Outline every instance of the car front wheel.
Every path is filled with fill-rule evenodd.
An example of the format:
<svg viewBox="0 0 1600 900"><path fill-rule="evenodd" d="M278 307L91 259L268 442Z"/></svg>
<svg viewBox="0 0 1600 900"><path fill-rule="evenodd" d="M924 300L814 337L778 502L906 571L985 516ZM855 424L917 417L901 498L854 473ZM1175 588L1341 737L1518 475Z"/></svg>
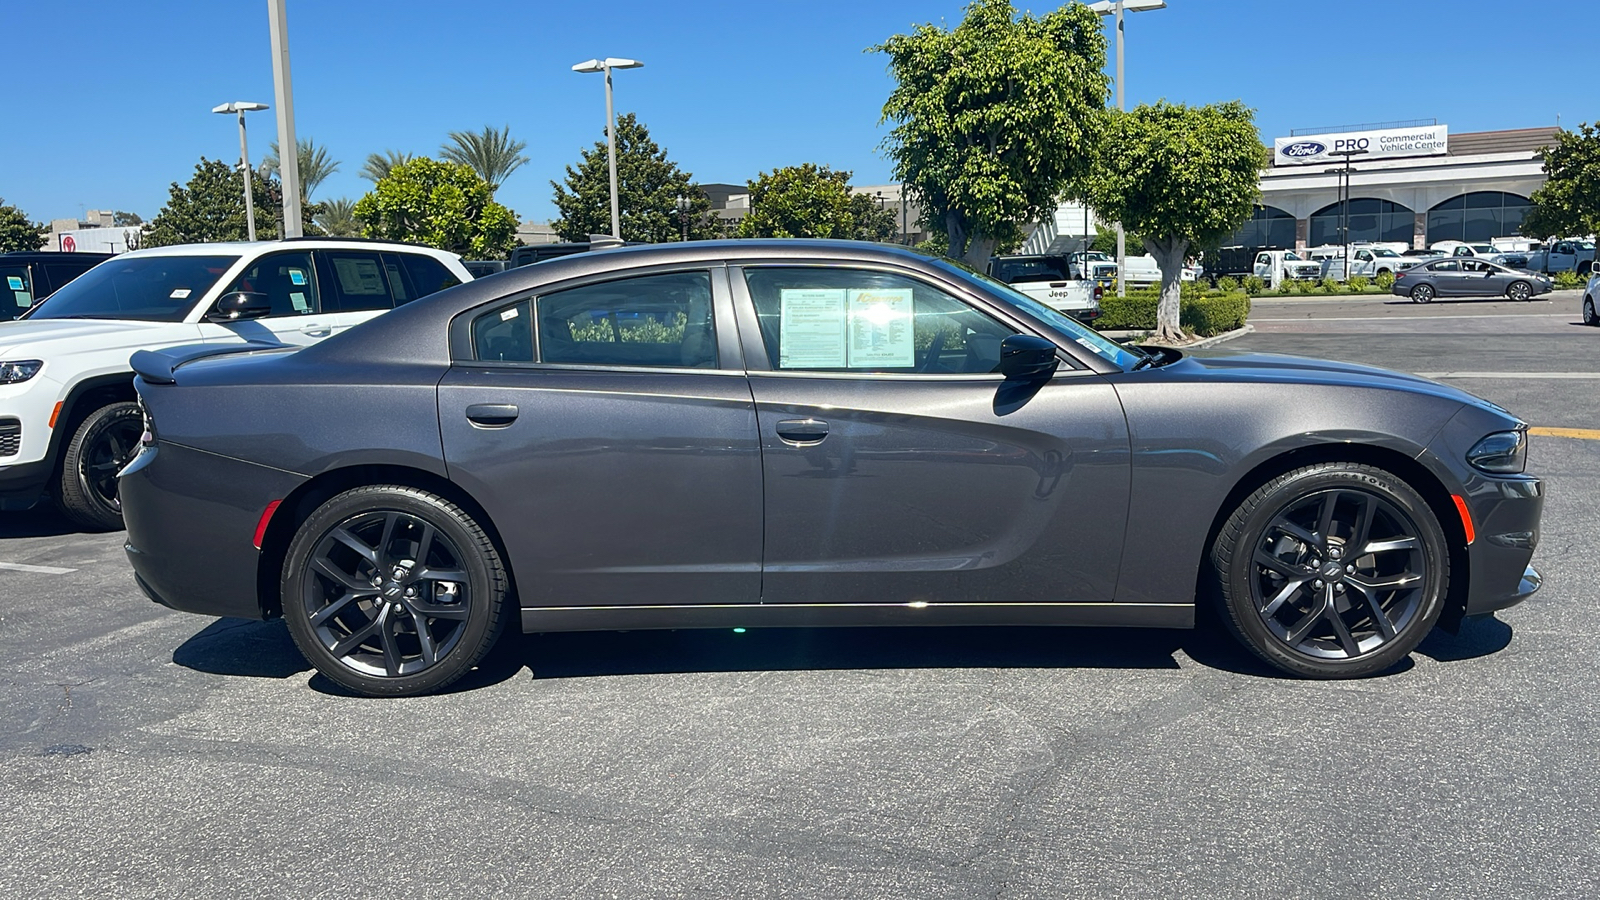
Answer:
<svg viewBox="0 0 1600 900"><path fill-rule="evenodd" d="M356 488L333 497L312 513L299 528L287 552L281 585L284 617L300 651L324 675L347 689L370 696L406 696L440 690L471 670L488 651L502 630L509 576L492 541L467 512L443 497L410 486L385 485Z"/></svg>
<svg viewBox="0 0 1600 900"><path fill-rule="evenodd" d="M1419 284L1411 289L1409 297L1416 303L1429 303L1435 297L1435 291L1430 285L1424 284Z"/></svg>
<svg viewBox="0 0 1600 900"><path fill-rule="evenodd" d="M1212 560L1220 581L1224 619L1237 638L1261 658L1285 672L1313 678L1354 678L1385 671L1411 652L1436 623L1445 598L1449 556L1443 530L1425 500L1400 478L1382 469L1355 463L1323 463L1288 472L1255 490L1229 517L1213 547Z"/></svg>
<svg viewBox="0 0 1600 900"><path fill-rule="evenodd" d="M138 450L143 420L138 404L133 402L115 402L94 410L80 423L68 445L63 459L57 497L58 504L69 519L81 527L95 531L112 531L123 527L122 511L116 476Z"/></svg>
<svg viewBox="0 0 1600 900"><path fill-rule="evenodd" d="M1511 284L1507 289L1507 297L1513 301L1524 302L1531 300L1532 292L1530 285L1525 282L1519 281Z"/></svg>
<svg viewBox="0 0 1600 900"><path fill-rule="evenodd" d="M1592 326L1600 325L1600 315L1597 315L1595 302L1592 297L1585 297L1582 311L1584 324Z"/></svg>

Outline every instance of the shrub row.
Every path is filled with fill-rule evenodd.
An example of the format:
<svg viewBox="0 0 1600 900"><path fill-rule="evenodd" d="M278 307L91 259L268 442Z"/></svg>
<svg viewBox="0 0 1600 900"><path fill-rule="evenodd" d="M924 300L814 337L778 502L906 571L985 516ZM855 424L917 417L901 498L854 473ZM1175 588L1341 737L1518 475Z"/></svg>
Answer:
<svg viewBox="0 0 1600 900"><path fill-rule="evenodd" d="M1245 292L1237 290L1230 292L1208 291L1199 282L1182 282L1180 289L1180 327L1204 338L1242 327L1250 312L1250 298ZM1101 301L1102 316L1095 322L1095 327L1104 330L1148 330L1156 328L1159 288L1131 290L1125 298L1111 293L1106 294Z"/></svg>

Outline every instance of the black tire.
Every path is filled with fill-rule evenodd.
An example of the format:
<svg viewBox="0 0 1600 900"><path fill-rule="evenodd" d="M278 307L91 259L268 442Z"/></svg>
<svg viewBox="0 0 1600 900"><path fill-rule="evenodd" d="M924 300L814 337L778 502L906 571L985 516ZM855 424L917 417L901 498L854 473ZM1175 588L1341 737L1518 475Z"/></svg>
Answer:
<svg viewBox="0 0 1600 900"><path fill-rule="evenodd" d="M1411 289L1409 295L1413 302L1424 304L1431 302L1435 295L1435 292L1431 285L1423 284L1419 284Z"/></svg>
<svg viewBox="0 0 1600 900"><path fill-rule="evenodd" d="M1583 303L1582 311L1584 324L1591 326L1595 326L1600 325L1600 315L1597 315L1595 301L1592 297L1586 296Z"/></svg>
<svg viewBox="0 0 1600 900"><path fill-rule="evenodd" d="M287 552L281 582L282 611L293 639L304 655L323 675L353 692L376 697L410 696L440 690L469 672L493 646L504 625L509 580L494 543L466 511L438 495L408 486L378 485L350 489L326 501L301 524Z"/></svg>
<svg viewBox="0 0 1600 900"><path fill-rule="evenodd" d="M1531 301L1533 294L1531 286L1527 282L1521 281L1516 281L1507 287L1506 296L1511 300L1518 302L1526 302Z"/></svg>
<svg viewBox="0 0 1600 900"><path fill-rule="evenodd" d="M62 462L57 495L58 504L69 519L82 528L93 531L111 531L123 528L122 510L117 488L116 475L138 450L143 418L138 404L133 402L117 402L96 409L81 421L68 444Z"/></svg>
<svg viewBox="0 0 1600 900"><path fill-rule="evenodd" d="M1362 677L1388 670L1413 650L1438 621L1447 591L1449 554L1443 529L1426 501L1404 481L1382 469L1356 463L1323 463L1298 469L1271 480L1250 494L1228 518L1211 553L1220 585L1223 619L1241 642L1268 663L1290 674L1325 679Z"/></svg>

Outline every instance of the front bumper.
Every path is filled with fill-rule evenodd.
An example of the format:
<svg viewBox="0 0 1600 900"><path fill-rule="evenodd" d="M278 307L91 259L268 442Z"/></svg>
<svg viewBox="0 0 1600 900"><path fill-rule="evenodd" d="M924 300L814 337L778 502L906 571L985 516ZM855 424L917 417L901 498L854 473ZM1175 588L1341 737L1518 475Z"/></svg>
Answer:
<svg viewBox="0 0 1600 900"><path fill-rule="evenodd" d="M45 492L52 473L51 461L47 459L33 462L21 463L0 466L0 509L7 510L29 509Z"/></svg>
<svg viewBox="0 0 1600 900"><path fill-rule="evenodd" d="M1468 485L1466 498L1475 526L1475 539L1468 548L1470 586L1464 611L1466 616L1480 616L1521 603L1539 589L1542 579L1529 563L1538 543L1543 497L1542 483L1537 478L1527 477L1514 480L1482 477Z"/></svg>

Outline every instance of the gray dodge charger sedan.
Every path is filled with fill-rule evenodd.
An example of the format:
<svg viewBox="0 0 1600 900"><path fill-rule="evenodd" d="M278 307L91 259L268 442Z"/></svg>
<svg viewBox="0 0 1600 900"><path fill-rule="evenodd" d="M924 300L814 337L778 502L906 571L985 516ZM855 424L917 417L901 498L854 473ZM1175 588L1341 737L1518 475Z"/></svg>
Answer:
<svg viewBox="0 0 1600 900"><path fill-rule="evenodd" d="M438 293L308 348L194 347L135 356L146 426L141 450L120 476L130 559L142 589L165 606L210 615L284 619L305 657L329 678L367 695L408 695L442 688L477 663L510 619L528 631L749 626L976 625L1193 626L1198 603L1217 603L1234 635L1269 663L1303 677L1354 678L1391 668L1433 628L1513 605L1532 593L1542 485L1525 473L1526 425L1504 410L1452 387L1381 369L1281 356L1125 348L994 280L904 249L842 241L693 242L593 252L509 271ZM224 298L238 317L255 316L261 297Z"/></svg>

